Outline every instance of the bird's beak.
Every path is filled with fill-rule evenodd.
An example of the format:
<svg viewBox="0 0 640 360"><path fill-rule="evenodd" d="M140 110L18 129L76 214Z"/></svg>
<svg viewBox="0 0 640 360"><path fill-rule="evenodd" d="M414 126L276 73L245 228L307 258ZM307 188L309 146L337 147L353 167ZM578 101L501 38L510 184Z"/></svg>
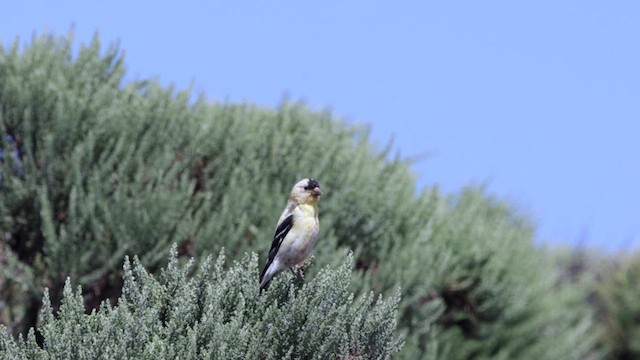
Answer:
<svg viewBox="0 0 640 360"><path fill-rule="evenodd" d="M320 188L320 187L315 186L317 187L315 187L311 190L311 194L315 196L323 195L323 193Z"/></svg>

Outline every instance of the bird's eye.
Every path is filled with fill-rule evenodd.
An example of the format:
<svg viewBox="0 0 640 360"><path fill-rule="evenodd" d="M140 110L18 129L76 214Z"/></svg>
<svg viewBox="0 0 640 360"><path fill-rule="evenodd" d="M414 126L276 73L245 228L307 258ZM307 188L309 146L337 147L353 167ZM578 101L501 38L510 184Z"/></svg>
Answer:
<svg viewBox="0 0 640 360"><path fill-rule="evenodd" d="M319 187L319 183L314 179L309 179L307 186L304 187L305 190L311 190L317 187Z"/></svg>

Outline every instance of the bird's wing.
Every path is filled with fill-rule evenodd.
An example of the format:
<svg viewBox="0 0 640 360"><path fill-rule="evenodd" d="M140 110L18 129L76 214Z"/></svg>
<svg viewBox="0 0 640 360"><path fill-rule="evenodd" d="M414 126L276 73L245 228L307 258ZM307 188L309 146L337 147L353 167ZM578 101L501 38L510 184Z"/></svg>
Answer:
<svg viewBox="0 0 640 360"><path fill-rule="evenodd" d="M268 260L260 276L261 280L269 267L273 261L284 239L292 227L293 225L293 214L290 214L281 221L277 228L275 232L274 237L271 248L269 254Z"/></svg>

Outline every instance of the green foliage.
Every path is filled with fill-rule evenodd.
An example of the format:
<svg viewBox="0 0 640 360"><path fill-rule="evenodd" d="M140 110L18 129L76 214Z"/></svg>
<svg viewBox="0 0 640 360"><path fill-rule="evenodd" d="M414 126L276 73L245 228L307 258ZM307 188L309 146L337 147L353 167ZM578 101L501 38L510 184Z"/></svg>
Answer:
<svg viewBox="0 0 640 360"><path fill-rule="evenodd" d="M631 259L621 259L621 264L610 270L603 273L592 300L597 310L598 318L603 327L602 344L608 351L610 359L633 359L640 358L640 254L636 254Z"/></svg>
<svg viewBox="0 0 640 360"><path fill-rule="evenodd" d="M567 288L582 288L582 303L587 305L595 312L597 350L593 353L597 358L626 360L640 358L640 304L638 300L640 296L640 253L613 255L590 249L574 249L569 251L555 251L559 266L563 273L561 286Z"/></svg>
<svg viewBox="0 0 640 360"><path fill-rule="evenodd" d="M5 330L0 336L0 358L5 359L279 359L285 358L328 359L358 358L388 359L398 350L400 343L394 336L396 308L400 298L374 299L372 294L356 298L347 290L351 277L352 257L336 270L323 270L312 280L299 288L285 280L286 276L277 278L272 287L261 295L256 285L257 269L257 255L247 256L224 271L224 256L220 255L213 265L209 259L205 260L196 276L191 276L193 260L184 266L178 264L177 252L174 248L168 265L156 279L144 269L137 258L131 263L125 259L123 294L114 308L106 302L86 316L81 288L73 292L70 280L66 281L62 303L56 317L47 292L45 292L40 328L43 340L41 349L32 330L25 341L14 342Z"/></svg>
<svg viewBox="0 0 640 360"><path fill-rule="evenodd" d="M423 228L417 240L391 253L371 281L388 289L394 282L402 284L404 299L400 307L400 326L408 335L401 357L408 359L532 359L547 358L580 359L593 349L594 339L592 332L590 311L582 303L584 293L575 289L557 289L558 274L550 257L532 245L532 229L524 217L518 214L502 202L488 197L476 189L467 189L459 195L448 199L442 197L431 203L430 220Z"/></svg>
<svg viewBox="0 0 640 360"><path fill-rule="evenodd" d="M399 330L407 342L398 358L453 359L464 358L581 359L594 348L589 309L581 305L580 291L557 286L560 277L546 253L532 246L532 228L525 217L480 189L467 189L456 195L442 195L436 187L417 194L409 162L377 149L368 139L368 130L336 119L329 113L312 111L302 104L283 103L278 109L266 109L244 104L211 104L146 81L125 83L122 53L115 47L102 52L98 39L73 54L70 40L41 35L21 51L16 43L0 53L0 124L2 135L0 229L5 240L0 246L0 284L3 306L0 320L16 335L35 325L42 290L48 286L51 305L43 309L48 325L57 324L56 332L115 332L119 341L133 341L150 354L201 350L194 329L207 319L189 316L191 310L169 306L166 293L150 283L131 285L132 279L152 278L140 266L153 273L163 265L170 244L178 244L178 255L194 256L194 266L206 264L204 254L217 253L224 247L229 258L239 261L247 250L267 254L275 223L293 183L306 175L319 179L326 194L320 202L321 239L315 252L315 266L305 273L318 288L328 275L315 269L340 266L344 254L354 251L357 274L351 289L359 294L382 294L393 297L400 286L404 295L399 307ZM304 358L317 337L327 341L327 351L343 352L347 341L352 355L383 348L395 349L397 344L370 339L392 339L386 333L367 333L368 319L374 319L387 331L393 318L390 310L374 316L348 317L373 299L367 296L353 304L345 297L347 282L331 281L337 292L322 318L303 313L307 305L323 299L311 290L290 290L288 275L280 275L262 300L257 299L256 273L252 270L237 276L239 293L230 291L235 302L224 305L236 320L221 315L225 326L238 326L238 319L265 329L264 319L288 327L313 318L300 337L287 334L288 347L272 356L285 355L289 349ZM145 326L159 330L132 340L98 320L104 317L123 322L140 296L144 304L161 301L161 320L180 310L170 326L147 319L144 310L136 310ZM57 307L64 292L78 315L82 298L88 309L97 308L103 299L120 300L118 307L102 306L94 315L76 318L102 323L75 329L65 319L74 317L63 302L59 320L51 320L50 309ZM244 336L240 327L209 335L223 340L225 331L248 340L227 345L226 352L245 353L255 339ZM140 256L133 278L126 271L123 285L120 260L127 254ZM34 344L17 348L4 338L4 349L39 353ZM79 283L83 293L65 290L64 279L69 276ZM204 295L181 288L185 298L198 299ZM266 312L258 313L255 303L267 299ZM168 270L158 278L158 284L169 284ZM255 259L243 260L247 269L255 269ZM356 341L354 331L362 332L369 340ZM287 304L288 311L278 312L276 304ZM349 328L343 320L364 325ZM196 347L180 348L196 340Z"/></svg>
<svg viewBox="0 0 640 360"><path fill-rule="evenodd" d="M216 252L225 247L233 259L249 249L267 253L275 222L293 183L303 176L320 177L324 189L332 194L322 205L323 246L317 259L320 266L333 263L336 244L344 245L342 253L351 247L370 257L383 238L389 242L392 234L383 230L393 209L384 206L382 212L370 207L370 201L381 207L392 192L398 201L411 201L414 184L401 161L386 161L386 155L376 153L368 141L366 131L334 120L328 113L313 113L303 106L286 103L276 111L245 105L211 105L201 101L191 104L187 93L176 94L148 81L122 85L123 65L119 51L112 47L103 56L98 39L73 56L69 39L36 37L21 53L16 45L1 54L0 67L0 119L4 133L2 150L17 152L19 162L5 155L2 165L2 193L6 194L0 213L8 258L3 275L16 300L11 305L12 311L2 321L18 333L36 322L21 316L37 313L41 289L48 286L55 304L60 298L64 279L70 275L83 286L89 307L97 307L103 298L117 299L121 285L117 269L124 254L137 254L146 268L158 269L171 243L179 243L180 253L202 259L202 254Z"/></svg>
<svg viewBox="0 0 640 360"><path fill-rule="evenodd" d="M84 285L91 285L90 302L97 306L101 297L118 295L109 293L111 288L120 286L113 270L118 268L125 252L139 253L146 264L155 265L174 241L184 242L192 222L193 185L189 180L189 163L177 161L196 131L193 113L197 110L188 105L186 93L176 97L154 85L136 84L121 88L124 71L118 49L111 48L101 56L98 38L88 47L83 47L75 57L71 54L71 41L37 36L21 54L16 45L0 56L0 121L3 129L2 148L5 153L14 152L17 159L5 155L2 168L2 191L4 195L0 221L6 243L5 249L16 265L4 274L13 291L19 283L27 283L25 295L31 305L44 286L50 286L54 300L59 298L65 276L75 277ZM5 323L20 325L19 320L8 318ZM19 271L26 266L34 271ZM33 307L24 313L35 313Z"/></svg>

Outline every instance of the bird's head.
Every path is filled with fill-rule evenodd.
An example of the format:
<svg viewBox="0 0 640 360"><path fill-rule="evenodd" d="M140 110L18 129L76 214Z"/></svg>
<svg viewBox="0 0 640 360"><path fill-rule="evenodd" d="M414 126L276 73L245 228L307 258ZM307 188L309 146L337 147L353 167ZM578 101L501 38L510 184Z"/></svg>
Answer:
<svg viewBox="0 0 640 360"><path fill-rule="evenodd" d="M295 201L300 204L312 202L317 202L320 195L324 194L323 193L320 188L319 184L317 180L311 178L307 178L302 180L295 184L292 190L291 194L291 198Z"/></svg>

